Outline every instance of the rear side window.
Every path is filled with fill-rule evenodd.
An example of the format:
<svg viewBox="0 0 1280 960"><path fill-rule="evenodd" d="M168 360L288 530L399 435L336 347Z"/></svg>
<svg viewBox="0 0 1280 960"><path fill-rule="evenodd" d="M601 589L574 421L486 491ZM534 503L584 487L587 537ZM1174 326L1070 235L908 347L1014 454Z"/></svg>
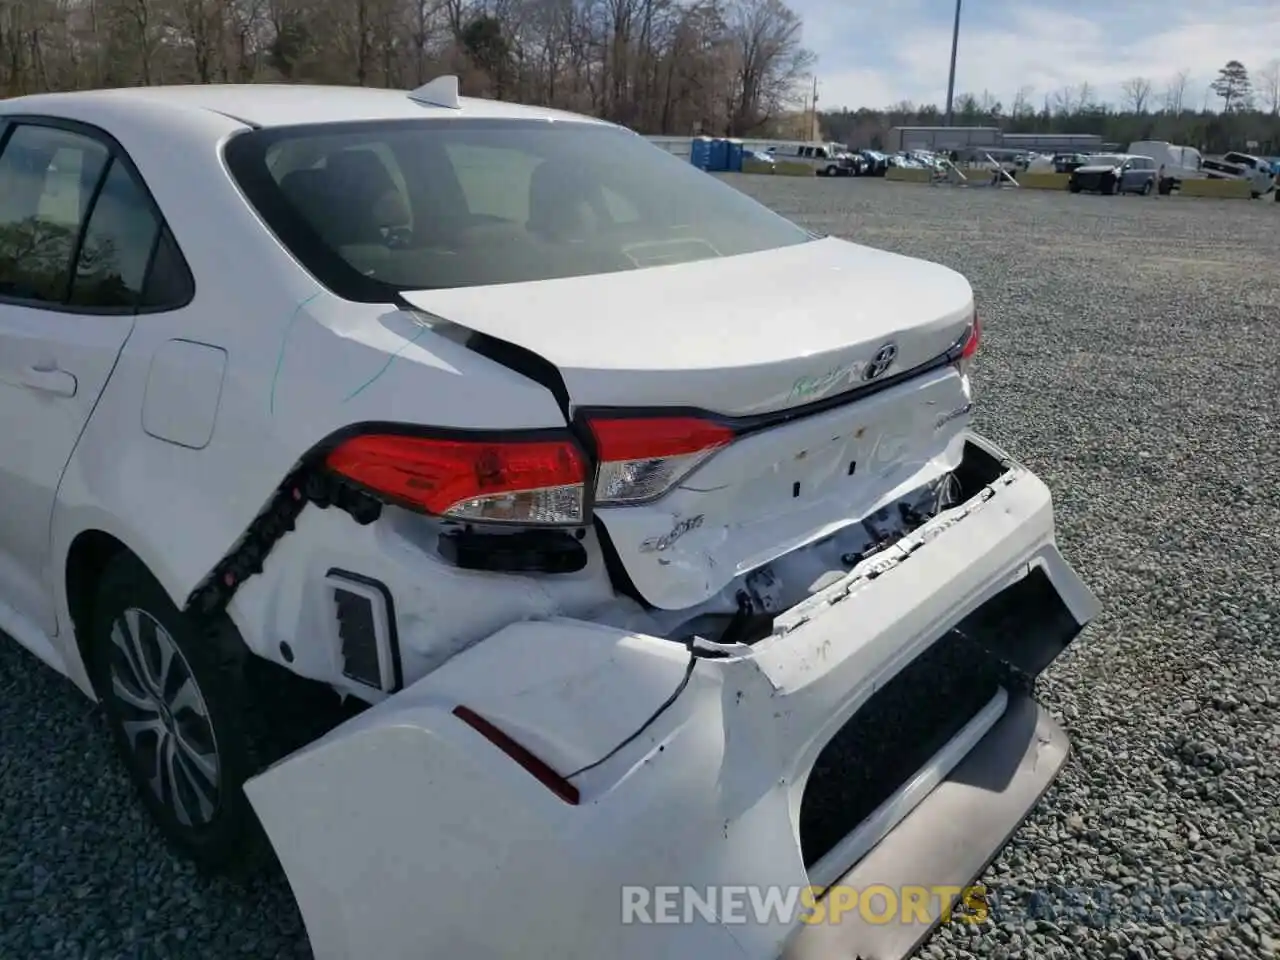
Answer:
<svg viewBox="0 0 1280 960"><path fill-rule="evenodd" d="M51 303L65 303L80 229L110 154L105 145L95 139L61 129L24 124L16 127L0 155L0 295Z"/></svg>
<svg viewBox="0 0 1280 960"><path fill-rule="evenodd" d="M187 304L194 292L191 274L138 175L105 136L34 122L16 124L0 155L0 296L86 311L129 312L138 309L172 309Z"/></svg>
<svg viewBox="0 0 1280 960"><path fill-rule="evenodd" d="M187 265L167 225L161 227L151 267L139 304L140 308L149 310L170 309L181 306L190 301L194 293L194 281Z"/></svg>
<svg viewBox="0 0 1280 960"><path fill-rule="evenodd" d="M159 228L159 223L140 186L123 165L113 161L96 200L83 235L69 301L71 305L93 307L132 307L138 302Z"/></svg>
<svg viewBox="0 0 1280 960"><path fill-rule="evenodd" d="M438 289L599 274L750 253L805 242L812 235L743 194L630 132L601 124L512 120L421 120L318 125L247 132L232 139L224 150L228 167L252 203L279 238L318 279L341 296L356 300L387 301L399 290Z"/></svg>

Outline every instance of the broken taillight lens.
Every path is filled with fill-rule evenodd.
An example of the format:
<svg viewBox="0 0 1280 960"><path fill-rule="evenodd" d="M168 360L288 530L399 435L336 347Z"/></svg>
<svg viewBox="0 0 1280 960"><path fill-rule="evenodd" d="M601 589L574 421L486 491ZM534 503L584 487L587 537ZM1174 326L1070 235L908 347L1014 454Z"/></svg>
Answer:
<svg viewBox="0 0 1280 960"><path fill-rule="evenodd" d="M596 502L601 505L620 505L640 503L655 499L668 491L718 450L732 442L735 433L726 426L699 417L613 418L591 418L588 423L594 437L599 461L595 493Z"/></svg>
<svg viewBox="0 0 1280 960"><path fill-rule="evenodd" d="M336 473L398 504L445 518L465 521L530 525L575 525L585 523L585 484L588 471L585 459L571 439L505 438L501 440L453 439L390 434L365 434L344 441L328 454L325 465Z"/></svg>

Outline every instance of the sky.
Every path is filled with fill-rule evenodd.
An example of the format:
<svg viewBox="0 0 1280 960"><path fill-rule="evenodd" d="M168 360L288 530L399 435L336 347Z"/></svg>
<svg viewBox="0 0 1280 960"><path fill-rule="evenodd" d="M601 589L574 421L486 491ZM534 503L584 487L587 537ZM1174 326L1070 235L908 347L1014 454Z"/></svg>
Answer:
<svg viewBox="0 0 1280 960"><path fill-rule="evenodd" d="M1042 0L963 0L955 93L991 91L1008 109L1019 87L1032 87L1037 107L1054 91L1088 82L1098 98L1115 104L1122 101L1121 85L1132 76L1149 78L1158 101L1170 77L1182 69L1191 72L1183 104L1197 110L1204 104L1207 86L1227 60L1236 59L1255 72L1280 56L1280 0L1075 0L1053 3ZM883 107L903 100L944 105L955 4L952 0L788 0L803 20L804 44L818 55L819 109Z"/></svg>

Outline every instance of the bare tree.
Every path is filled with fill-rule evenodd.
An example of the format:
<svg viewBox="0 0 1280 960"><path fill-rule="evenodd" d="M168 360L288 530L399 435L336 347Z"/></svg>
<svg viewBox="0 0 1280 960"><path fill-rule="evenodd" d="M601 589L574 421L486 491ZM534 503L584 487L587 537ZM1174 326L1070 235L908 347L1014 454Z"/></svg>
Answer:
<svg viewBox="0 0 1280 960"><path fill-rule="evenodd" d="M1066 87L1051 93L1046 100L1046 107L1051 109L1054 114L1061 116L1069 116L1078 111L1078 104L1074 88Z"/></svg>
<svg viewBox="0 0 1280 960"><path fill-rule="evenodd" d="M815 61L814 55L800 44L801 21L793 11L779 0L739 0L729 17L729 35L736 77L728 132L741 134L753 130L794 99L797 84Z"/></svg>
<svg viewBox="0 0 1280 960"><path fill-rule="evenodd" d="M1177 72L1168 80L1164 94L1164 108L1166 113L1179 115L1183 112L1186 90L1189 82L1190 74L1188 70L1182 69Z"/></svg>
<svg viewBox="0 0 1280 960"><path fill-rule="evenodd" d="M1257 92L1261 99L1262 107L1273 116L1280 116L1280 59L1274 59L1257 73Z"/></svg>
<svg viewBox="0 0 1280 960"><path fill-rule="evenodd" d="M1024 85L1017 90L1010 111L1011 116L1017 118L1025 117L1034 113L1035 109L1031 101L1034 90L1030 85Z"/></svg>
<svg viewBox="0 0 1280 960"><path fill-rule="evenodd" d="M1095 89L1086 81L1080 84L1076 89L1076 94L1077 112L1083 113L1096 109L1098 106Z"/></svg>
<svg viewBox="0 0 1280 960"><path fill-rule="evenodd" d="M1094 89L1088 82L1083 82L1077 86L1063 88L1051 94L1052 112L1060 116L1072 116L1087 112L1097 106Z"/></svg>
<svg viewBox="0 0 1280 960"><path fill-rule="evenodd" d="M1150 80L1144 77L1133 77L1123 82L1121 86L1125 107L1137 114L1145 114L1152 89L1152 84Z"/></svg>

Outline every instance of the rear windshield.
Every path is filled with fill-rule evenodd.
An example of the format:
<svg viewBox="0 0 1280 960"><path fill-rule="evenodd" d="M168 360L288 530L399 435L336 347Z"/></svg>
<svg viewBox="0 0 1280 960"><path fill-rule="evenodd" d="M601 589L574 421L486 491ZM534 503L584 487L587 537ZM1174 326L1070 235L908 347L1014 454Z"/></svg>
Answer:
<svg viewBox="0 0 1280 960"><path fill-rule="evenodd" d="M225 147L227 165L249 199L280 239L321 282L348 299L380 301L400 290L450 288L606 273L744 254L806 242L812 235L733 188L627 130L582 122L449 119L318 125L259 130L234 137Z"/></svg>

